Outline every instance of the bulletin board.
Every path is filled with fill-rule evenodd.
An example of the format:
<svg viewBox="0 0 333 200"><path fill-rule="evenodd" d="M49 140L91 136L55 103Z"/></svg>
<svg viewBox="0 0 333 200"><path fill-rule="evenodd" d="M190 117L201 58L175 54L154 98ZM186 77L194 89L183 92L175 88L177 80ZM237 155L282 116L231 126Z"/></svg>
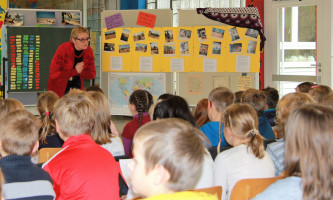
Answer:
<svg viewBox="0 0 333 200"><path fill-rule="evenodd" d="M138 28L117 28L111 29L103 28L102 33L102 41L103 51L102 55L103 71L118 72L259 72L260 44L260 39L259 32L253 29L241 28L229 26L189 26L187 27L162 27L150 28L146 27Z"/></svg>

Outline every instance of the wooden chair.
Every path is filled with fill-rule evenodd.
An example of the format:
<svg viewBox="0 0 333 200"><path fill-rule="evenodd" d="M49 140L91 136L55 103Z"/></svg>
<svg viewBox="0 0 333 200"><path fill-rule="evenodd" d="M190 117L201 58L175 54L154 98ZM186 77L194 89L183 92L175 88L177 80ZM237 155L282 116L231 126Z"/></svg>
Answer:
<svg viewBox="0 0 333 200"><path fill-rule="evenodd" d="M222 187L220 186L215 186L207 188L195 189L189 191L203 192L214 195L218 197L218 200L221 200L222 194Z"/></svg>
<svg viewBox="0 0 333 200"><path fill-rule="evenodd" d="M270 185L280 179L281 179L285 178L281 176L277 177L267 178L247 179L244 179L237 182L234 187L231 193L230 200L246 200L254 198L256 195L262 192Z"/></svg>
<svg viewBox="0 0 333 200"><path fill-rule="evenodd" d="M44 163L54 156L57 152L58 152L63 148L43 148L39 150L38 163Z"/></svg>

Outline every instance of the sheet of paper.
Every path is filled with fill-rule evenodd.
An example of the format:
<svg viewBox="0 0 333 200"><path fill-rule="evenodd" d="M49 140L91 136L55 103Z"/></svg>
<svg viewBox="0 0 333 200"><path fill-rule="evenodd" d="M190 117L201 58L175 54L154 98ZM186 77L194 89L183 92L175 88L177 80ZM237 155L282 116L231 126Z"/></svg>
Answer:
<svg viewBox="0 0 333 200"><path fill-rule="evenodd" d="M171 62L171 71L175 71L184 72L184 59L182 58L172 58L170 64Z"/></svg>
<svg viewBox="0 0 333 200"><path fill-rule="evenodd" d="M110 65L111 70L122 70L123 63L122 61L122 57L111 57L111 67Z"/></svg>
<svg viewBox="0 0 333 200"><path fill-rule="evenodd" d="M131 183L129 182L130 178L130 171L128 167L128 164L133 160L131 159L119 159L119 163L122 174L124 179L125 179L126 183Z"/></svg>
<svg viewBox="0 0 333 200"><path fill-rule="evenodd" d="M106 26L108 30L114 28L119 27L124 25L124 24L123 20L122 15L121 13L118 13L107 17L105 17L105 20Z"/></svg>
<svg viewBox="0 0 333 200"><path fill-rule="evenodd" d="M237 56L236 57L236 72L250 72L250 66L251 60L250 56L246 56L241 55Z"/></svg>
<svg viewBox="0 0 333 200"><path fill-rule="evenodd" d="M251 88L252 83L251 76L249 75L247 76L238 76L238 91L243 91L249 88Z"/></svg>
<svg viewBox="0 0 333 200"><path fill-rule="evenodd" d="M152 57L140 57L140 71L153 71L153 62Z"/></svg>
<svg viewBox="0 0 333 200"><path fill-rule="evenodd" d="M216 72L217 70L217 60L215 59L204 59L203 62L203 72Z"/></svg>
<svg viewBox="0 0 333 200"><path fill-rule="evenodd" d="M187 87L188 85L187 92L190 95L196 95L203 94L203 75L188 75L187 80L188 80Z"/></svg>
<svg viewBox="0 0 333 200"><path fill-rule="evenodd" d="M213 88L221 87L225 87L230 88L230 77L228 76L214 76L213 79Z"/></svg>
<svg viewBox="0 0 333 200"><path fill-rule="evenodd" d="M147 27L154 28L154 26L156 19L156 15L155 15L148 13L143 12L139 12L138 18L137 21L137 23L135 24Z"/></svg>

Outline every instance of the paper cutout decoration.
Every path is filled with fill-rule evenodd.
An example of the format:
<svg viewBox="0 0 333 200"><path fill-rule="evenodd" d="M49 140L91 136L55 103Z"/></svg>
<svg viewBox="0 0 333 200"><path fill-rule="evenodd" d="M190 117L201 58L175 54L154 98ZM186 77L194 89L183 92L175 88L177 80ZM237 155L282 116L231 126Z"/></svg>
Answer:
<svg viewBox="0 0 333 200"><path fill-rule="evenodd" d="M124 25L124 24L123 20L122 15L121 13L118 13L107 17L105 17L105 20L106 26L108 30L114 28L119 27Z"/></svg>
<svg viewBox="0 0 333 200"><path fill-rule="evenodd" d="M151 14L143 12L139 12L138 18L137 21L137 23L135 24L147 27L154 28L154 26L156 19L156 15Z"/></svg>

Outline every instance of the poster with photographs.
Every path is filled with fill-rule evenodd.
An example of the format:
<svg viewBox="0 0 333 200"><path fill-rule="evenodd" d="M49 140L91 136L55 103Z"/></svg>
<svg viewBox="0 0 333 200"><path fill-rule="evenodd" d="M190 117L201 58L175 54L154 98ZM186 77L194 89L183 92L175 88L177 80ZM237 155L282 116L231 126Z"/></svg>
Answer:
<svg viewBox="0 0 333 200"><path fill-rule="evenodd" d="M165 30L165 42L169 43L174 41L173 38L173 30Z"/></svg>
<svg viewBox="0 0 333 200"><path fill-rule="evenodd" d="M252 40L248 41L248 44L247 53L251 54L255 54L256 51L257 41L250 41Z"/></svg>
<svg viewBox="0 0 333 200"><path fill-rule="evenodd" d="M78 12L62 12L62 24L69 25L80 25L80 13Z"/></svg>
<svg viewBox="0 0 333 200"><path fill-rule="evenodd" d="M147 44L136 43L136 46L135 51L140 52L145 52L143 53L147 52Z"/></svg>
<svg viewBox="0 0 333 200"><path fill-rule="evenodd" d="M221 53L221 42L213 42L212 50L212 54L215 55L220 55Z"/></svg>
<svg viewBox="0 0 333 200"><path fill-rule="evenodd" d="M55 24L56 20L55 19L55 12L53 12L37 11L36 14L37 20L37 24L43 24L45 25L50 24L48 25L52 24Z"/></svg>
<svg viewBox="0 0 333 200"><path fill-rule="evenodd" d="M231 44L229 45L230 49L230 53L241 53L242 51L242 43L233 43L235 44Z"/></svg>
<svg viewBox="0 0 333 200"><path fill-rule="evenodd" d="M115 30L110 30L112 31L108 31L104 33L105 37L106 40L110 40L114 38L116 38L116 34Z"/></svg>
<svg viewBox="0 0 333 200"><path fill-rule="evenodd" d="M129 34L130 34L130 30L128 29L123 29L120 39L120 40L124 42L128 42Z"/></svg>
<svg viewBox="0 0 333 200"><path fill-rule="evenodd" d="M181 29L180 28L178 39L181 40L186 40L188 41L191 37L192 30L191 32L191 30Z"/></svg>
<svg viewBox="0 0 333 200"><path fill-rule="evenodd" d="M164 45L164 55L170 56L174 56L175 54L175 45Z"/></svg>
<svg viewBox="0 0 333 200"><path fill-rule="evenodd" d="M183 55L189 55L189 45L187 41L185 42L180 42L180 53Z"/></svg>
<svg viewBox="0 0 333 200"><path fill-rule="evenodd" d="M157 31L153 29L150 29L148 35L148 37L150 37L155 39L159 39L160 37L160 33L161 35L160 31Z"/></svg>
<svg viewBox="0 0 333 200"><path fill-rule="evenodd" d="M211 37L215 39L221 39L222 41L224 34L225 31L221 29L213 27L212 30Z"/></svg>
<svg viewBox="0 0 333 200"><path fill-rule="evenodd" d="M199 28L201 29L197 29L198 39L199 37L199 42L206 41L207 39L206 31L205 28Z"/></svg>
<svg viewBox="0 0 333 200"><path fill-rule="evenodd" d="M199 53L199 55L203 56L207 56L208 52L208 46L210 45L206 44L200 44Z"/></svg>
<svg viewBox="0 0 333 200"><path fill-rule="evenodd" d="M113 43L104 43L104 51L107 52L114 53L115 51L115 44Z"/></svg>
<svg viewBox="0 0 333 200"><path fill-rule="evenodd" d="M232 41L235 41L240 39L238 32L236 27L233 27L235 28L229 29L229 33Z"/></svg>
<svg viewBox="0 0 333 200"><path fill-rule="evenodd" d="M22 26L24 21L24 15L19 13L10 13L6 12L5 17L4 23L5 25L18 26Z"/></svg>
<svg viewBox="0 0 333 200"><path fill-rule="evenodd" d="M246 38L247 37L256 39L258 37L259 33L259 31L254 29L248 28L247 29L245 33Z"/></svg>
<svg viewBox="0 0 333 200"><path fill-rule="evenodd" d="M151 51L151 55L158 55L159 53L158 43L156 42L152 42L154 43L150 43Z"/></svg>
<svg viewBox="0 0 333 200"><path fill-rule="evenodd" d="M123 45L119 45L119 53L129 53L130 51L130 45L129 44L125 44Z"/></svg>
<svg viewBox="0 0 333 200"><path fill-rule="evenodd" d="M134 42L145 40L145 36L143 30L142 32L136 33L133 34L133 38Z"/></svg>

